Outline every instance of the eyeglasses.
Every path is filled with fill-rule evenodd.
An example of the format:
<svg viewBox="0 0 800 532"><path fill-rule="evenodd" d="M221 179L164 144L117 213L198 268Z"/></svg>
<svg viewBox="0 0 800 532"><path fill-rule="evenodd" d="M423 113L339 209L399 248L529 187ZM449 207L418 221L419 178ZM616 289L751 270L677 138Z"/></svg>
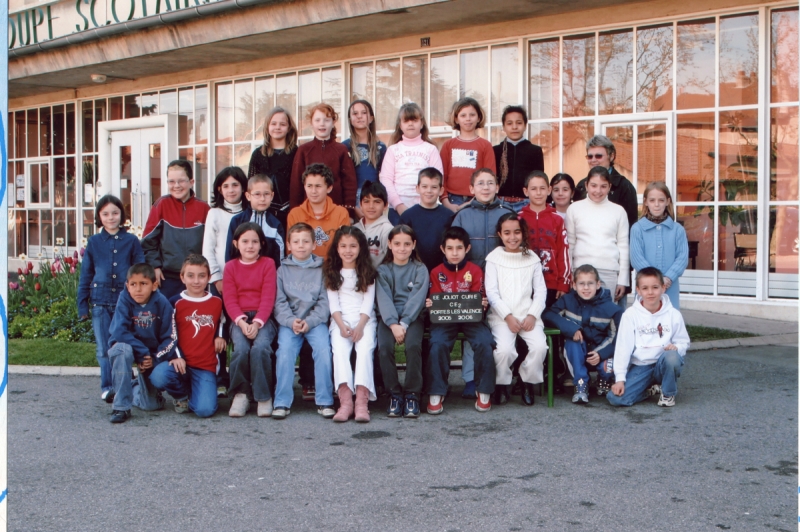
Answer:
<svg viewBox="0 0 800 532"><path fill-rule="evenodd" d="M589 154L585 156L587 160L597 159L598 160L599 160L606 156L602 154Z"/></svg>
<svg viewBox="0 0 800 532"><path fill-rule="evenodd" d="M184 186L185 184L189 183L189 179L183 179L181 180L176 180L178 181L172 180L168 180L167 182L170 187Z"/></svg>
<svg viewBox="0 0 800 532"><path fill-rule="evenodd" d="M257 199L267 198L273 195L271 194L273 193L262 193L258 192L256 193L250 193L250 196Z"/></svg>

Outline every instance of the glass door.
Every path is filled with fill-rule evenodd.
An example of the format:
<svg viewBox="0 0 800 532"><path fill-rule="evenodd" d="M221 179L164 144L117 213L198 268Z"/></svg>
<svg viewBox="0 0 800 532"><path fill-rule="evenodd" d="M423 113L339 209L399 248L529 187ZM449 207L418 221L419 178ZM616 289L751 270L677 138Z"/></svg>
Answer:
<svg viewBox="0 0 800 532"><path fill-rule="evenodd" d="M111 148L112 190L122 201L127 217L135 231L144 229L151 206L161 195L165 188L162 182L161 157L161 150L164 128L156 128L136 129L111 132Z"/></svg>

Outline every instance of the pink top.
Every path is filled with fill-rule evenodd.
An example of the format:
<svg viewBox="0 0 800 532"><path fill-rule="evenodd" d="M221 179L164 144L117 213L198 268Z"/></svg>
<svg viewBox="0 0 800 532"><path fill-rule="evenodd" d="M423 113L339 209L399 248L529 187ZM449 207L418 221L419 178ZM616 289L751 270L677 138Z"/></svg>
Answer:
<svg viewBox="0 0 800 532"><path fill-rule="evenodd" d="M380 180L387 190L389 204L394 208L403 203L407 207L411 207L419 203L419 196L416 191L416 187L420 170L429 167L434 167L443 172L442 161L435 145L424 141L421 135L413 139L409 139L403 136L401 141L388 147L380 172Z"/></svg>
<svg viewBox="0 0 800 532"><path fill-rule="evenodd" d="M276 295L277 279L277 274L274 262L271 258L260 257L256 262L248 264L243 263L240 259L234 259L226 263L223 279L223 299L226 310L236 324L240 318L245 317L245 312L256 311L256 315L253 321L258 322L263 326L272 314Z"/></svg>

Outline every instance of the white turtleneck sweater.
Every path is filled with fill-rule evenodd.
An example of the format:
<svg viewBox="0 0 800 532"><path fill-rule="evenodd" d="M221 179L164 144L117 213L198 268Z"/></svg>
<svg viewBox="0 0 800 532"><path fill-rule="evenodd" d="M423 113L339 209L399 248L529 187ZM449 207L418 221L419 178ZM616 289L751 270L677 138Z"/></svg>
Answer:
<svg viewBox="0 0 800 532"><path fill-rule="evenodd" d="M401 141L388 147L380 172L380 180L387 190L389 204L394 208L403 203L407 207L411 207L419 203L419 196L416 191L419 171L428 167L436 167L441 173L443 170L442 161L438 150L434 144L423 141L421 135L413 139L409 139L403 136Z"/></svg>
<svg viewBox="0 0 800 532"><path fill-rule="evenodd" d="M567 211L565 223L568 235L570 256L570 260L573 267L589 264L598 269L618 272L618 285L626 286L630 285L629 262L629 230L626 212L622 207L611 202L606 197L603 202L597 203L588 198L571 204Z"/></svg>
<svg viewBox="0 0 800 532"><path fill-rule="evenodd" d="M509 253L502 247L497 247L486 257L485 276L486 293L490 306L488 316L489 326L494 327L505 323L505 317L510 314L521 321L528 315L534 316L539 324L545 305L547 290L542 271L541 262L535 253Z"/></svg>
<svg viewBox="0 0 800 532"><path fill-rule="evenodd" d="M242 211L242 203L232 204L225 201L224 208L215 207L209 210L206 220L203 243L203 256L208 260L210 268L211 274L210 282L215 282L222 279L225 263L225 254L227 243L228 230L232 217Z"/></svg>

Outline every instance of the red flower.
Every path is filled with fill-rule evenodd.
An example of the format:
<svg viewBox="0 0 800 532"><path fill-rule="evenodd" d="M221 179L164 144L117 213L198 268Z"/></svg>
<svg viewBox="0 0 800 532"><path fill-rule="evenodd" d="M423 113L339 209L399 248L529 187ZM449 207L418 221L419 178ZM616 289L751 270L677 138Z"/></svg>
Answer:
<svg viewBox="0 0 800 532"><path fill-rule="evenodd" d="M41 289L41 284L37 282L34 287L36 291L42 290Z"/></svg>
<svg viewBox="0 0 800 532"><path fill-rule="evenodd" d="M22 307L23 306L27 305L26 304L26 303L23 299L21 302Z"/></svg>
<svg viewBox="0 0 800 532"><path fill-rule="evenodd" d="M79 256L77 249L73 254L73 259L77 264Z"/></svg>
<svg viewBox="0 0 800 532"><path fill-rule="evenodd" d="M63 259L66 264L71 266L73 263L73 261L71 257L67 257Z"/></svg>
<svg viewBox="0 0 800 532"><path fill-rule="evenodd" d="M17 272L19 276L20 275L23 275L23 271L22 268L18 268Z"/></svg>
<svg viewBox="0 0 800 532"><path fill-rule="evenodd" d="M33 265L31 261L27 262L27 269L31 271L33 270Z"/></svg>
<svg viewBox="0 0 800 532"><path fill-rule="evenodd" d="M39 278L39 274L38 273L34 273L33 276L38 279Z"/></svg>

